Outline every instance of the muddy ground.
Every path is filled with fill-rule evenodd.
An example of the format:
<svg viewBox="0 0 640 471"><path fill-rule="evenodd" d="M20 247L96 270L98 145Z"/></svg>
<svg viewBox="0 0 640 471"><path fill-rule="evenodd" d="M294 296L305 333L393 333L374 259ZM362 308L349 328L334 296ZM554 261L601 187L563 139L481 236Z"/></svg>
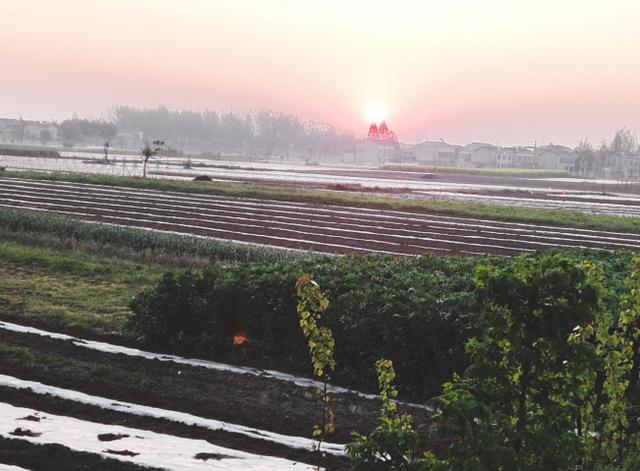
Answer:
<svg viewBox="0 0 640 471"><path fill-rule="evenodd" d="M320 421L320 409L314 390L274 379L218 371L197 367L93 351L76 346L69 342L33 335L0 331L0 347L2 354L0 373L116 400L173 410L284 434L310 437L313 426ZM97 422L141 428L188 438L202 438L222 446L314 464L320 464L330 470L349 470L347 459L334 457L319 459L315 453L293 449L266 441L252 439L236 434L211 430L168 421L101 409L71 401L0 387L0 399L10 404ZM348 443L352 430L367 434L375 427L380 403L352 394L334 394L332 400L335 416L336 432L328 440L337 443ZM414 414L415 428L424 436L428 433L431 422L427 410L406 406L402 410Z"/></svg>

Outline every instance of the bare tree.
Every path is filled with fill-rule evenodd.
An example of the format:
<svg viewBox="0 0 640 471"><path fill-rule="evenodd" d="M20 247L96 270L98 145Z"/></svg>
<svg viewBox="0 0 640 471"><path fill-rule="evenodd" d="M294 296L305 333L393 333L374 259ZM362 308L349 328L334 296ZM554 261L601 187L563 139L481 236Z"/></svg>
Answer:
<svg viewBox="0 0 640 471"><path fill-rule="evenodd" d="M22 116L19 116L18 133L18 142L22 144L26 127L26 123Z"/></svg>
<svg viewBox="0 0 640 471"><path fill-rule="evenodd" d="M109 163L108 156L108 151L110 147L110 145L109 141L106 141L104 144L103 148L104 154L105 163Z"/></svg>
<svg viewBox="0 0 640 471"><path fill-rule="evenodd" d="M155 140L150 144L146 143L144 148L142 149L141 153L143 157L143 178L146 178L146 172L148 160L153 156L158 154L162 149L166 142L159 140Z"/></svg>

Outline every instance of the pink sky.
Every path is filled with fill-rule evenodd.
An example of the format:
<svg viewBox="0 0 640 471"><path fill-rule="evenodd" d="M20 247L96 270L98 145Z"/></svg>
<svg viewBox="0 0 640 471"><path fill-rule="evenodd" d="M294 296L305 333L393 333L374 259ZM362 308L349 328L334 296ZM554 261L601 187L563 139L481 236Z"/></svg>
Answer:
<svg viewBox="0 0 640 471"><path fill-rule="evenodd" d="M374 101L386 105L389 123L403 141L441 138L456 143L483 141L502 144L555 142L573 145L584 136L596 143L622 125L640 131L640 28L638 24L639 1L507 0L207 0L0 0L0 116L39 119L62 119L76 112L82 116L101 116L115 104L215 110L270 108L296 113L304 118L328 122L361 134L366 131L365 109Z"/></svg>

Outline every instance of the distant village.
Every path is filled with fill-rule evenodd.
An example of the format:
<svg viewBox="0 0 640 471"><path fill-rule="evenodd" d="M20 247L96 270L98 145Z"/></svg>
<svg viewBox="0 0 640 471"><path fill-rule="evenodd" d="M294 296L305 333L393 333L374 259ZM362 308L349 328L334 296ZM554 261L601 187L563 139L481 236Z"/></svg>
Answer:
<svg viewBox="0 0 640 471"><path fill-rule="evenodd" d="M640 180L640 153L634 137L625 129L618 131L611 144L595 151L587 142L575 149L555 144L527 146L500 146L487 143L474 142L464 145L449 144L443 140L433 141L428 140L414 145L402 144L383 121L379 126L372 124L366 139L360 141L354 154L354 161L363 164L412 163L437 167L540 169L564 172L570 175L588 178L602 178L633 181Z"/></svg>
<svg viewBox="0 0 640 471"><path fill-rule="evenodd" d="M256 146L265 140L258 127L255 133L251 159L261 156L278 157L282 160L300 158L307 161L338 162L360 165L378 166L395 163L404 163L440 167L452 167L498 169L541 169L562 172L576 177L617 179L623 181L640 181L640 153L634 137L627 129L620 130L609 144L594 150L589 144L582 143L575 149L557 144L517 146L499 146L488 143L474 142L464 145L450 144L442 140L434 141L429 140L411 145L402 143L383 121L380 125L371 124L366 137L346 139L342 136L338 145L317 149L299 146L302 150L296 156L292 144L286 142L287 136L280 133L278 137L286 143L279 147L275 139L270 139L267 151ZM162 136L147 136L143 131L136 129L119 129L113 124L102 121L73 119L77 122L72 134L62 123L5 118L0 118L0 145L37 145L63 148L74 147L82 148L101 147L108 141L111 149L138 152L144 145L146 138L155 139ZM211 145L200 144L196 138L175 139L177 152L198 152L211 151ZM246 133L242 144L236 149L227 145L220 150L237 157L248 152ZM84 134L77 130L77 123L83 124ZM179 143L189 142L190 147L186 149Z"/></svg>

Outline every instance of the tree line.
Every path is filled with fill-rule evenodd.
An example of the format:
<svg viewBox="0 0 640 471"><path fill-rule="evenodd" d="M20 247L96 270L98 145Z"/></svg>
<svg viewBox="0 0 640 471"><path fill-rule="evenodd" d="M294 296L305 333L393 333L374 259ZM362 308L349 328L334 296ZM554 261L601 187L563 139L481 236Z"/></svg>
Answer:
<svg viewBox="0 0 640 471"><path fill-rule="evenodd" d="M251 112L171 110L163 106L149 109L140 109L127 106L119 106L112 109L107 119L86 119L75 116L60 123L61 140L71 143L93 141L109 141L119 133L141 133L145 141L162 140L179 150L219 152L236 152L255 155L302 156L312 159L317 156L340 155L355 145L355 137L350 133L322 123L302 120L294 114L265 110Z"/></svg>

